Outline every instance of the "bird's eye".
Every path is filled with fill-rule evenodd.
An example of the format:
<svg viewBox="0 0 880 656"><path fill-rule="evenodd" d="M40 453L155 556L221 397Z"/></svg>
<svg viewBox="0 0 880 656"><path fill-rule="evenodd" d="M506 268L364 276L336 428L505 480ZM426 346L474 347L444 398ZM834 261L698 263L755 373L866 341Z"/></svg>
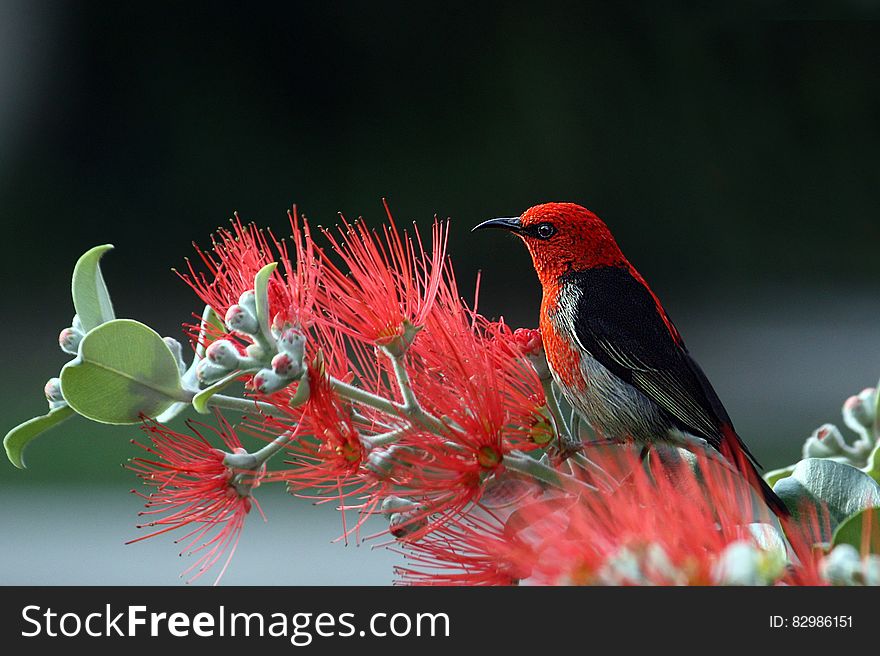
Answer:
<svg viewBox="0 0 880 656"><path fill-rule="evenodd" d="M542 223L536 226L535 233L539 239L548 239L553 236L557 232L555 227L550 223Z"/></svg>

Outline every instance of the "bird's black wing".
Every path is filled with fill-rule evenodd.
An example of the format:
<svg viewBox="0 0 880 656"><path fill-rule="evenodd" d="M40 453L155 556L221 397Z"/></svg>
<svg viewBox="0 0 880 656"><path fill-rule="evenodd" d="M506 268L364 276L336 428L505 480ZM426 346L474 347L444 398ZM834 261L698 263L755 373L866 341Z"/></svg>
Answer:
<svg viewBox="0 0 880 656"><path fill-rule="evenodd" d="M730 426L730 420L716 393L698 365L689 354L672 326L661 312L651 292L624 267L601 267L566 275L566 283L576 285L576 302L572 308L575 333L580 345L613 374L633 386L658 405L678 428L705 439L716 449L720 448L725 426Z"/></svg>

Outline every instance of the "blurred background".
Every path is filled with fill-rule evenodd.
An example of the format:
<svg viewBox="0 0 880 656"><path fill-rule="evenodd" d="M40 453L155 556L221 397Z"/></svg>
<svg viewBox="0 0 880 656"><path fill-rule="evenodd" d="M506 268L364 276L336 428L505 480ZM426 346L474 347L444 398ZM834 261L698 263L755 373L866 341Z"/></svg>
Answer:
<svg viewBox="0 0 880 656"><path fill-rule="evenodd" d="M525 250L514 238L495 232L471 234L469 228L487 217L516 215L540 201L573 200L605 218L627 254L660 296L754 452L770 468L795 461L804 438L823 421L839 422L842 401L880 378L880 161L880 24L856 20L876 17L876 2L838 2L833 14L804 2L737 3L738 16L725 9L677 16L631 2L557 12L546 2L533 12L505 5L415 7L411 4L312 3L259 12L253 5L0 1L0 204L4 233L0 273L5 374L0 381L0 415L4 430L46 411L41 387L68 359L56 348L58 331L70 324L69 276L79 254L97 243L116 244L102 264L119 316L137 318L167 335L180 336L180 324L201 308L171 271L237 209L245 219L282 230L293 202L315 223L332 224L338 211L379 223L385 196L398 220L428 226L434 214L453 220L450 248L464 290L482 269L481 312L519 326L535 326L540 292ZM139 430L70 422L32 444L25 472L0 462L1 584L171 584L187 563L166 536L128 547L141 502L127 493L136 480L118 465L135 452L129 442ZM232 584L379 584L391 582L394 553L329 543L341 531L334 512L266 490L267 525L254 514L225 582Z"/></svg>

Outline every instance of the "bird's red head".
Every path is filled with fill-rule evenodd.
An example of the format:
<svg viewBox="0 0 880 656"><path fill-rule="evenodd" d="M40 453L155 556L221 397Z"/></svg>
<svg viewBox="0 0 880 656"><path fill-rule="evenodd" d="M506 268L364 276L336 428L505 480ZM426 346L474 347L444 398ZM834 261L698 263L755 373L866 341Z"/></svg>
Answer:
<svg viewBox="0 0 880 656"><path fill-rule="evenodd" d="M562 275L571 271L580 271L600 266L625 266L627 262L608 228L601 219L585 208L574 203L554 202L535 206L525 211L520 217L492 219L476 226L473 230L492 227L506 229L522 238L529 250L540 281L545 285L557 282Z"/></svg>

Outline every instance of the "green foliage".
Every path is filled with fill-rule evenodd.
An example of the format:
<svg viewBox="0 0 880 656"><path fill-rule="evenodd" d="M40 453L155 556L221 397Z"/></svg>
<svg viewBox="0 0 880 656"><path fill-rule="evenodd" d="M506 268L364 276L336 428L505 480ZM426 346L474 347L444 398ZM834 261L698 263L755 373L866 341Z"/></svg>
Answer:
<svg viewBox="0 0 880 656"><path fill-rule="evenodd" d="M825 534L825 519L832 530L852 515L870 507L880 505L880 485L856 467L827 459L809 458L798 462L790 476L778 480L773 489L792 511L795 516L809 520L813 509L818 515L822 541L830 541L833 535Z"/></svg>
<svg viewBox="0 0 880 656"><path fill-rule="evenodd" d="M880 441L875 446L868 458L867 466L862 470L874 480L880 484Z"/></svg>
<svg viewBox="0 0 880 656"><path fill-rule="evenodd" d="M62 369L61 382L66 400L76 412L96 422L114 424L130 424L139 422L141 414L154 417L164 412L176 402L188 402L190 397L181 386L178 365L169 347L154 330L136 321L125 319L109 321L91 331L83 338L78 357Z"/></svg>
<svg viewBox="0 0 880 656"><path fill-rule="evenodd" d="M833 546L844 544L850 544L861 552L863 548L869 553L880 554L880 506L875 506L861 511L851 516L841 523L834 532L832 542Z"/></svg>
<svg viewBox="0 0 880 656"><path fill-rule="evenodd" d="M113 320L115 316L111 300L100 267L100 260L105 253L114 247L108 244L94 247L81 256L75 266L72 278L72 293L73 303L77 314L82 322L83 330L87 332L106 322Z"/></svg>
<svg viewBox="0 0 880 656"><path fill-rule="evenodd" d="M57 425L75 414L72 408L66 405L54 409L45 415L31 419L17 426L9 431L4 438L3 444L9 461L18 468L25 468L24 452L29 443L44 432Z"/></svg>
<svg viewBox="0 0 880 656"><path fill-rule="evenodd" d="M273 338L270 329L270 324L268 290L268 283L273 273L277 267L277 263L273 262L263 267L255 276L254 287L256 306L256 316L259 323L260 331L262 335L269 343L273 343Z"/></svg>
<svg viewBox="0 0 880 656"><path fill-rule="evenodd" d="M222 391L237 380L238 378L247 374L254 373L258 369L251 369L247 370L237 370L229 374L210 386L196 393L192 400L192 405L197 412L204 414L209 412L208 402L212 396Z"/></svg>
<svg viewBox="0 0 880 656"><path fill-rule="evenodd" d="M786 467L770 471L764 474L763 478L772 488L778 481L791 475L797 465L790 465Z"/></svg>

